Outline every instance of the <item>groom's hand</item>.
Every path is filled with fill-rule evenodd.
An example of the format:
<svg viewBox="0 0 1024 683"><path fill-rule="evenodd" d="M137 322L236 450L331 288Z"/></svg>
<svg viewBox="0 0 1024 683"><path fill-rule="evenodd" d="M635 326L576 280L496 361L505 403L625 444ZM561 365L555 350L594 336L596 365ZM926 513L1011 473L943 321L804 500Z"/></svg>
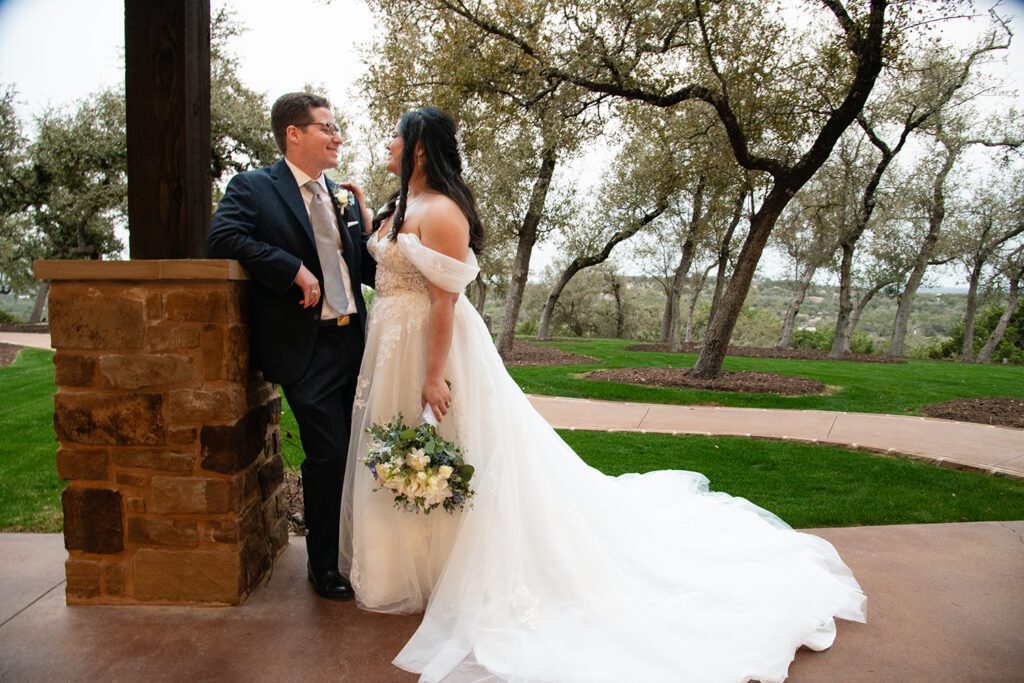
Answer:
<svg viewBox="0 0 1024 683"><path fill-rule="evenodd" d="M294 283L302 290L303 297L298 303L304 308L308 308L315 305L321 296L320 288L318 280L303 263L294 279Z"/></svg>

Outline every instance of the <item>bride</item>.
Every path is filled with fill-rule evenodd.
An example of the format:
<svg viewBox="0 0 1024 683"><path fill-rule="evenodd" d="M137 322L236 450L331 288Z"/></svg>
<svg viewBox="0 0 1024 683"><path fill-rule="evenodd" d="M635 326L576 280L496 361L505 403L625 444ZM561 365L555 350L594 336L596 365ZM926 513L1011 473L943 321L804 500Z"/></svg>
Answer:
<svg viewBox="0 0 1024 683"><path fill-rule="evenodd" d="M741 498L708 491L706 477L694 472L664 471L609 477L585 464L541 417L506 372L481 317L461 293L478 272L475 253L482 246L483 230L471 191L464 183L454 121L439 109L421 108L402 115L389 147L388 170L402 178L400 192L378 217L368 247L378 263L376 297L370 316L366 348L357 389L343 498L341 571L349 574L361 608L386 613L424 612L422 623L393 663L427 681L707 681L784 680L797 647L828 648L835 638L835 618L865 621L865 598L853 576L828 541L795 531L772 514ZM473 506L451 515L438 510L428 516L395 509L391 492L374 491L375 483L361 459L368 451L367 427L402 414L411 425L426 404L440 421L439 433L460 445L475 468Z"/></svg>

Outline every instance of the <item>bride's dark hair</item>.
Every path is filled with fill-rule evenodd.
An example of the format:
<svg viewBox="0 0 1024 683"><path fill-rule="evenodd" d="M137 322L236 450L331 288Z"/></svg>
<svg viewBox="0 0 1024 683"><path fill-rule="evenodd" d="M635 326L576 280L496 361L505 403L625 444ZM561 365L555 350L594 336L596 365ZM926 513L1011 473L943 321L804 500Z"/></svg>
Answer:
<svg viewBox="0 0 1024 683"><path fill-rule="evenodd" d="M392 226L387 238L394 239L404 223L409 181L413 173L417 146L421 146L424 152L424 172L426 184L431 190L446 195L461 209L469 224L469 247L478 254L484 244L484 227L479 217L474 196L462 176L462 162L456 137L457 127L451 116L442 110L432 107L423 107L403 113L398 124L398 131L403 139L403 148L400 171L401 187L372 221L374 229L378 229L390 216L394 215Z"/></svg>

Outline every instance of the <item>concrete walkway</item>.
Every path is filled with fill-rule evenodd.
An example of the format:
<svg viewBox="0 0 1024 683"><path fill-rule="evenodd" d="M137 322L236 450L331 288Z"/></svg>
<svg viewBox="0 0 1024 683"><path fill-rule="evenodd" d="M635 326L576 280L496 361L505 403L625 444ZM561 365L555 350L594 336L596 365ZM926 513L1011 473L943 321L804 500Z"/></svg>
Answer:
<svg viewBox="0 0 1024 683"><path fill-rule="evenodd" d="M629 403L531 395L530 401L555 428L681 434L732 435L830 444L906 456L944 466L1024 479L1024 430L921 417L805 410L762 409Z"/></svg>
<svg viewBox="0 0 1024 683"><path fill-rule="evenodd" d="M292 681L411 682L417 680L389 663L419 624L419 616L388 616L359 611L352 602L335 603L317 598L304 579L304 540L295 536L267 582L242 607L212 608L149 607L66 607L64 600L63 564L66 555L60 534L0 534L0 681L102 680L107 681ZM985 523L868 527L809 531L832 542L853 571L868 596L868 624L840 622L836 643L826 652L799 651L789 673L792 683L830 681L882 682L899 681L1019 681L1024 667L1024 594L1019 583L1024 574L1024 522Z"/></svg>

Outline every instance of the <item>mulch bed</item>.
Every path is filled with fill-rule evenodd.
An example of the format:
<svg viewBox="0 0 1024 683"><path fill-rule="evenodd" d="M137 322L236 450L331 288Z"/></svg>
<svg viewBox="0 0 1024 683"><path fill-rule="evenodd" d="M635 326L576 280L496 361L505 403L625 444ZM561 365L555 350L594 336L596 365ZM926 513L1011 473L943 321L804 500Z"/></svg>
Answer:
<svg viewBox="0 0 1024 683"><path fill-rule="evenodd" d="M556 348L522 341L514 341L511 357L504 362L506 367L515 367L549 365L568 365L591 364L599 362L596 358L566 352Z"/></svg>
<svg viewBox="0 0 1024 683"><path fill-rule="evenodd" d="M731 356L804 360L844 360L871 363L898 364L906 363L906 359L867 354L846 354L841 359L831 358L826 351L810 349L786 349L734 346L730 345L727 349L726 355ZM625 347L625 351L668 352L668 345L661 343L656 344L638 344ZM702 350L700 345L693 343L683 343L680 353L698 353Z"/></svg>
<svg viewBox="0 0 1024 683"><path fill-rule="evenodd" d="M794 396L825 393L827 388L823 383L810 379L764 372L740 371L723 371L720 376L714 379L701 379L689 377L689 368L623 368L619 369L596 370L585 374L588 379L652 386L723 391L735 391L757 393L769 393L787 396Z"/></svg>
<svg viewBox="0 0 1024 683"><path fill-rule="evenodd" d="M0 342L0 367L7 367L13 363L19 351L25 347Z"/></svg>
<svg viewBox="0 0 1024 683"><path fill-rule="evenodd" d="M977 398L959 399L925 406L922 411L930 417L979 423L1024 429L1024 399L1000 397L979 397Z"/></svg>
<svg viewBox="0 0 1024 683"><path fill-rule="evenodd" d="M42 322L40 323L0 323L0 331L5 332L30 333L49 333L48 322Z"/></svg>
<svg viewBox="0 0 1024 683"><path fill-rule="evenodd" d="M284 480L285 490L284 494L288 520L289 532L295 535L304 536L308 533L304 523L303 497L300 472L286 470Z"/></svg>

